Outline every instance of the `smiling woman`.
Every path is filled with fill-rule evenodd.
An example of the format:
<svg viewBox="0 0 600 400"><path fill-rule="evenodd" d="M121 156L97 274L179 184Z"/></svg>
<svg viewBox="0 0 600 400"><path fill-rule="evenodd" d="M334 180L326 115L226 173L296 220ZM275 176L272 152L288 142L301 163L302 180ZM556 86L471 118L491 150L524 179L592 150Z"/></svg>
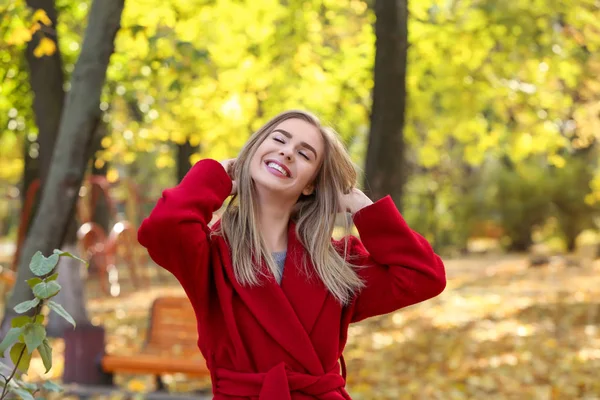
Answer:
<svg viewBox="0 0 600 400"><path fill-rule="evenodd" d="M271 187L269 177L260 173L266 170L272 175L282 178L286 178L285 182L286 186L275 186L271 188L283 196L292 198L295 203L300 194L311 195L314 188L313 183L321 163L325 144L323 136L315 126L302 119L292 118L280 123L257 148L252 160L250 173L258 192L266 188ZM282 181L274 181L278 185Z"/></svg>
<svg viewBox="0 0 600 400"><path fill-rule="evenodd" d="M235 159L218 162L209 159L198 162L176 188L166 190L153 211L139 229L139 239L154 260L176 276L188 295L197 317L200 349L211 372L214 398L220 400L257 398L261 400L351 399L345 389L345 367L342 356L349 324L373 316L388 313L435 296L445 288L445 267L427 241L408 227L389 196L374 203L356 187L356 172L348 155L334 131L321 125L317 118L308 112L290 111L276 116L252 136ZM348 211L352 214L362 240L349 235L339 241L331 240L337 213ZM212 215L231 194L231 199L220 221L209 228Z"/></svg>

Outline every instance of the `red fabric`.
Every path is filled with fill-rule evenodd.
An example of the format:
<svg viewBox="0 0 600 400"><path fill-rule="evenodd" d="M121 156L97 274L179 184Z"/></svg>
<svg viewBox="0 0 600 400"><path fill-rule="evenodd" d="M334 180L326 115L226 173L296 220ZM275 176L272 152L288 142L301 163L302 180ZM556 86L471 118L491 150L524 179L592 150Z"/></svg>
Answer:
<svg viewBox="0 0 600 400"><path fill-rule="evenodd" d="M185 290L196 313L199 337L198 344L212 374L214 399L222 400L247 399L272 400L291 399L295 400L310 399L333 400L348 399L338 361L346 343L348 324L392 311L431 298L442 292L446 283L443 263L425 239L409 228L389 196L359 211L353 218L361 238L349 237L348 253L352 263L365 266L358 270L366 285L348 306L342 307L327 291L321 281L314 276L308 278L300 262L305 251L295 235L294 225L290 224L287 255L281 287L270 274L260 286L242 287L235 279L228 247L223 238L210 235L209 223L213 213L221 206L231 190L231 181L220 163L207 159L197 163L177 187L165 190L149 217L144 220L138 232L138 240L147 250L154 261L175 275Z"/></svg>
<svg viewBox="0 0 600 400"><path fill-rule="evenodd" d="M300 392L308 395L317 396L333 392L345 386L344 378L336 370L317 376L295 372L286 367L285 363L281 362L265 373L247 373L231 371L219 368L216 369L217 386L216 392L228 395L257 397L261 400L277 399L286 400L291 400L291 392Z"/></svg>

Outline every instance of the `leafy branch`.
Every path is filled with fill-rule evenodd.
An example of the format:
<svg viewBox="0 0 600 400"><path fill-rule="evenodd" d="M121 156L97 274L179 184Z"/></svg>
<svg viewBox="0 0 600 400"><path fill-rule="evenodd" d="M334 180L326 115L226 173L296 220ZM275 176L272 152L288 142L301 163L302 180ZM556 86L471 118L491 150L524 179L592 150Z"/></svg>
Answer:
<svg viewBox="0 0 600 400"><path fill-rule="evenodd" d="M60 257L70 257L78 260L88 265L85 261L67 252L55 249L52 255L46 259L39 251L34 254L30 263L29 268L36 277L26 280L35 297L31 300L25 301L14 307L15 312L22 314L34 310L31 316L25 315L14 318L11 322L11 328L0 344L0 357L4 358L4 352L10 348L10 358L14 366L8 377L0 373L0 377L4 380L0 384L2 388L0 400L4 400L11 393L24 400L33 400L36 393L41 390L57 392L61 391L61 387L51 382L45 382L40 389L37 384L25 382L14 377L18 373L27 374L33 351L37 350L41 357L47 373L52 367L52 348L47 338L44 322L44 316L40 313L45 305L65 319L75 327L75 322L70 314L59 304L50 300L60 292L61 287L57 281L58 273L52 273L59 261ZM8 366L0 363L0 370L11 370Z"/></svg>

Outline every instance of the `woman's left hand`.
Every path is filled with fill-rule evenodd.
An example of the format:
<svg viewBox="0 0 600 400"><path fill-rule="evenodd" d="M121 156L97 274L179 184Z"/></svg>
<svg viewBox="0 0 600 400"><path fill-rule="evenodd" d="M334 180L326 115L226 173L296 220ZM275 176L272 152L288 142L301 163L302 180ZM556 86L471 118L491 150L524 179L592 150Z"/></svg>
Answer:
<svg viewBox="0 0 600 400"><path fill-rule="evenodd" d="M369 205L373 204L373 201L366 196L362 191L354 187L350 192L341 196L341 212L351 212L349 213L354 214L361 209Z"/></svg>

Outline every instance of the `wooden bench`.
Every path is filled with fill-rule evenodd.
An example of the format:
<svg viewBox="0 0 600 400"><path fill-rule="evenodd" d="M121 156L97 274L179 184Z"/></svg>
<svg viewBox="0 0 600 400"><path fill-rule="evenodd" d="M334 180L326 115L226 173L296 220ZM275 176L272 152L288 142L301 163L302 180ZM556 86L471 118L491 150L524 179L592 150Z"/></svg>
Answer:
<svg viewBox="0 0 600 400"><path fill-rule="evenodd" d="M197 328L195 314L189 300L183 297L162 297L155 300L151 309L150 321L145 345L139 353L131 355L106 355L102 357L101 364L103 371L110 374L119 373L144 374L156 376L158 389L161 390L165 389L161 376L162 374L181 373L191 376L208 376L209 372L204 359L197 346Z"/></svg>

